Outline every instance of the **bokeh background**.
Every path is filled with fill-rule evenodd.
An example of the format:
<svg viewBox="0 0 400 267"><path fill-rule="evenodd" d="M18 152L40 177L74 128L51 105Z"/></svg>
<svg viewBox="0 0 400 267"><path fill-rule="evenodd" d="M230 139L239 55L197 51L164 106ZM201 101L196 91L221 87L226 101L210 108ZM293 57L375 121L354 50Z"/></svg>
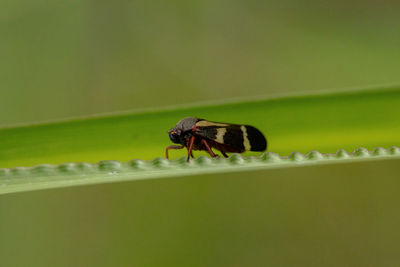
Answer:
<svg viewBox="0 0 400 267"><path fill-rule="evenodd" d="M243 97L263 97L279 94L391 84L399 82L400 56L400 37L399 2L390 0L310 1L281 0L259 1L213 1L169 1L149 0L125 1L83 0L51 1L2 0L0 6L0 126L36 122L115 111L160 107L193 102Z"/></svg>
<svg viewBox="0 0 400 267"><path fill-rule="evenodd" d="M279 95L370 87L400 84L400 1L346 0L329 1L309 0L228 1L96 0L0 0L0 126L30 123L103 113L156 108L198 102L245 98L261 98ZM399 252L399 158L393 159L234 173L226 173L71 187L0 195L0 266L260 266L264 265L277 266L399 266ZM28 145L34 153L54 150L44 134L36 134L38 142L25 130L26 139L11 133L8 139L9 151L26 159L26 151L15 149L14 144ZM63 133L73 140L80 132L61 131L56 137L58 143L74 151L63 138ZM367 132L375 140L382 141L382 136ZM333 140L344 142L344 138L334 136ZM131 138L131 131L125 131L127 138ZM103 159L114 159L108 153ZM115 129L104 131L105 136ZM370 112L376 106L368 106Z"/></svg>

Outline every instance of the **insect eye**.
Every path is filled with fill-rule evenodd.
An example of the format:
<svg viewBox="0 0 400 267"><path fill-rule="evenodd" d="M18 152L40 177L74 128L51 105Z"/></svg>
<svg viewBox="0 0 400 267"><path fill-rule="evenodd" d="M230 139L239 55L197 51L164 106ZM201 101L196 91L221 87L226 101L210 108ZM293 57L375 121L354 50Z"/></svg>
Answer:
<svg viewBox="0 0 400 267"><path fill-rule="evenodd" d="M176 135L181 135L181 130L177 130L176 133Z"/></svg>
<svg viewBox="0 0 400 267"><path fill-rule="evenodd" d="M180 137L177 131L170 131L169 133L169 137L172 142L176 143L180 143Z"/></svg>

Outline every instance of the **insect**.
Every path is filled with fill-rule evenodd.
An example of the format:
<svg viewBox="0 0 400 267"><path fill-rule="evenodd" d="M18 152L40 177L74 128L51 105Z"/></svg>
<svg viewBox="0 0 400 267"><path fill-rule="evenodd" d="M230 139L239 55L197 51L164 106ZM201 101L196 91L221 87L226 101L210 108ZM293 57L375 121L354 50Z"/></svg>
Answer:
<svg viewBox="0 0 400 267"><path fill-rule="evenodd" d="M213 157L219 157L213 152L212 147L220 151L225 158L229 156L225 153L232 152L241 153L245 151L265 151L267 147L267 142L263 134L256 128L248 125L244 125L225 123L214 122L194 117L186 117L181 120L172 128L168 132L170 140L174 143L180 145L171 145L166 148L166 157L168 160L168 151L171 149L182 149L186 147L188 151L187 161L189 161L190 157L194 158L192 151L195 150L203 150L208 152Z"/></svg>

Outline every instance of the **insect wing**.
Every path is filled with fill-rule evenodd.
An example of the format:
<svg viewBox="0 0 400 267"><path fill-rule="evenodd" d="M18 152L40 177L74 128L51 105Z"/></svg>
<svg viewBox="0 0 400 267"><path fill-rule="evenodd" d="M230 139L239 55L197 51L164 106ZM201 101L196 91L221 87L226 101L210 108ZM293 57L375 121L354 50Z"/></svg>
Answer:
<svg viewBox="0 0 400 267"><path fill-rule="evenodd" d="M196 123L195 134L202 137L233 149L232 151L238 152L249 151L265 151L267 144L266 139L260 131L254 127L247 125L241 125L211 122L203 120Z"/></svg>
<svg viewBox="0 0 400 267"><path fill-rule="evenodd" d="M244 144L246 148L246 150L255 151L265 151L267 148L267 141L263 134L256 128L252 126L246 125L242 126L241 125L242 132L243 130L244 140Z"/></svg>
<svg viewBox="0 0 400 267"><path fill-rule="evenodd" d="M223 123L218 123L206 121L202 121L197 123L195 129L195 134L202 137L215 142L222 145L232 148L233 149L227 149L232 151L241 152L245 151L243 140L243 134L240 128L240 125L227 124Z"/></svg>

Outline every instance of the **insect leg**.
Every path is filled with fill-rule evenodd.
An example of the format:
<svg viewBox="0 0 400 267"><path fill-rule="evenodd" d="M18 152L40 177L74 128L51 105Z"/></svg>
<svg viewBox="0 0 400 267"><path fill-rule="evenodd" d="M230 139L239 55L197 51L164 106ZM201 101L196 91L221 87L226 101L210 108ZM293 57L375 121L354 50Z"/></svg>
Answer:
<svg viewBox="0 0 400 267"><path fill-rule="evenodd" d="M188 149L188 153L187 162L189 162L190 158L190 157L192 154L193 145L195 140L195 136L192 136L188 142L188 146L187 144Z"/></svg>
<svg viewBox="0 0 400 267"><path fill-rule="evenodd" d="M201 141L205 146L207 150L207 151L212 157L216 157L218 156L214 153L205 139L202 139Z"/></svg>
<svg viewBox="0 0 400 267"><path fill-rule="evenodd" d="M220 151L225 158L228 158L228 155L224 152L226 151L221 150Z"/></svg>
<svg viewBox="0 0 400 267"><path fill-rule="evenodd" d="M169 158L168 151L168 150L173 149L181 149L185 147L183 145L179 146L175 145L170 145L172 146L168 146L166 149L166 156L167 160Z"/></svg>

